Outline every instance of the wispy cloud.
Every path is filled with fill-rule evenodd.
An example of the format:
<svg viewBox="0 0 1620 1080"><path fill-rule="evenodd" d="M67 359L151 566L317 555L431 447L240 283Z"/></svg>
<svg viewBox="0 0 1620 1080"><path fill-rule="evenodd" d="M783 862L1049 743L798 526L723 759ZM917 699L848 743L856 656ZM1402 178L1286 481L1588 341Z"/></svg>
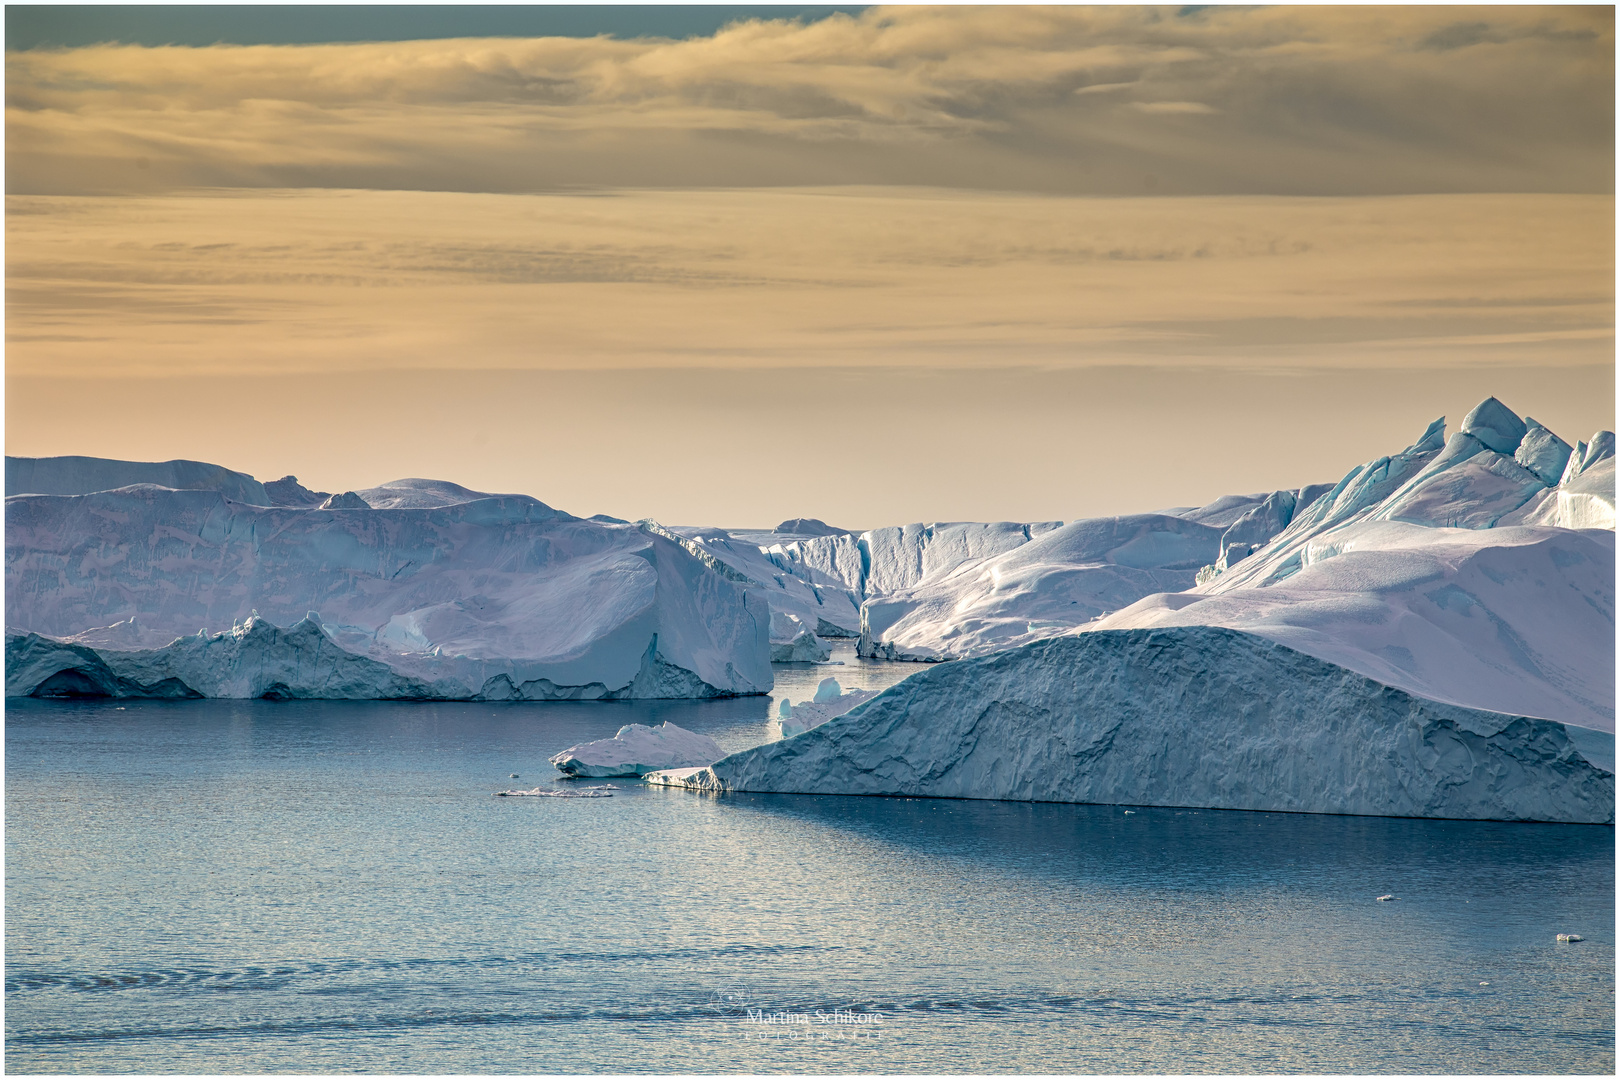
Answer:
<svg viewBox="0 0 1620 1080"><path fill-rule="evenodd" d="M1613 202L1608 196L1471 195L1344 199L1247 197L1085 198L895 188L625 192L612 197L396 192L246 192L154 197L9 197L8 202L8 374L96 377L489 368L794 367L1218 364L1305 366L1564 362L1608 363L1612 355Z"/></svg>
<svg viewBox="0 0 1620 1080"><path fill-rule="evenodd" d="M692 40L536 39L445 40L349 45L177 48L112 46L7 54L7 173L11 192L149 191L191 186L308 186L533 191L572 186L743 186L792 183L918 183L1076 193L1140 192L1149 176L1160 193L1314 193L1613 190L1613 8L878 8L812 23L750 21Z"/></svg>
<svg viewBox="0 0 1620 1080"><path fill-rule="evenodd" d="M1130 103L1132 107L1143 113L1158 114L1210 115L1220 111L1204 103L1191 101L1140 101Z"/></svg>

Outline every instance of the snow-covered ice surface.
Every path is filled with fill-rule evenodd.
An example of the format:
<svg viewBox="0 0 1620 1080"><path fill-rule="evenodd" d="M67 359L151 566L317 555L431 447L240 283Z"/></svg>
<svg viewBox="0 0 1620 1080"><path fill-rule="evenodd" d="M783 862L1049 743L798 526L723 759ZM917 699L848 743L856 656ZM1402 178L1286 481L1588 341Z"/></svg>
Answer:
<svg viewBox="0 0 1620 1080"><path fill-rule="evenodd" d="M1222 530L1176 517L1154 514L1077 521L1037 532L1030 540L986 556L951 560L910 586L900 586L868 599L863 607L861 650L866 654L892 659L941 660L987 653L1068 630L1133 602L1148 594L1191 586L1198 568L1216 559Z"/></svg>
<svg viewBox="0 0 1620 1080"><path fill-rule="evenodd" d="M428 509L456 505L484 499L497 498L524 499L528 496L510 494L500 495L476 491L448 481L416 478L406 478L355 492L368 506L377 509Z"/></svg>
<svg viewBox="0 0 1620 1080"><path fill-rule="evenodd" d="M751 540L735 538L727 530L711 527L665 527L649 521L642 526L679 544L723 576L746 589L768 604L771 611L792 615L821 638L855 637L859 630L859 595L835 577L793 566L780 544L763 547Z"/></svg>
<svg viewBox="0 0 1620 1080"><path fill-rule="evenodd" d="M1208 506L1155 513L1059 522L916 526L872 531L859 538L870 550L862 610L861 653L890 659L936 661L983 655L1075 629L1154 593L1191 588L1204 568L1235 563L1288 525L1294 516L1331 487L1324 484L1293 490L1223 497Z"/></svg>
<svg viewBox="0 0 1620 1080"><path fill-rule="evenodd" d="M656 726L630 724L620 728L614 737L568 747L549 759L558 770L569 776L598 777L638 776L656 770L698 767L711 764L724 756L724 751L714 739L706 735L692 732L667 721Z"/></svg>
<svg viewBox="0 0 1620 1080"><path fill-rule="evenodd" d="M861 655L877 658L934 661L981 654L1074 628L1153 592L1190 587L1199 569L1221 557L1224 538L1241 538L1255 547L1288 522L1301 493L1290 491L1231 497L1181 515L1155 514L1068 522L934 522L875 528L859 534L821 528L814 520L794 519L770 532L681 526L663 530L765 600L775 612L798 619L823 638L859 636Z"/></svg>
<svg viewBox="0 0 1620 1080"><path fill-rule="evenodd" d="M1513 432L1543 433L1491 399L1480 406L1448 441L1438 420L1406 451L1359 466L1263 547L1196 589L1148 597L1083 629L1089 631L1176 625L1213 625L1248 631L1418 695L1455 704L1553 719L1612 732L1614 728L1615 539L1612 529L1559 527L1559 506L1603 507L1613 523L1613 439L1605 432L1593 438L1600 450L1552 489L1514 460ZM1470 431L1475 427L1507 452L1494 450Z"/></svg>
<svg viewBox="0 0 1620 1080"><path fill-rule="evenodd" d="M176 693L176 682L202 696L409 697L494 700L704 697L762 693L771 688L768 608L677 544L642 529L582 521L526 496L485 497L429 509L262 507L235 502L217 492L139 485L75 497L23 496L7 499L7 694L68 693L89 685L114 693Z"/></svg>
<svg viewBox="0 0 1620 1080"><path fill-rule="evenodd" d="M702 770L648 776L653 783L710 792L741 791L1008 799L1445 818L1612 823L1614 814L1613 735L1547 721L1430 702L1256 636L1215 626L1096 632L1041 641L989 656L925 669L847 714L795 737L731 755Z"/></svg>

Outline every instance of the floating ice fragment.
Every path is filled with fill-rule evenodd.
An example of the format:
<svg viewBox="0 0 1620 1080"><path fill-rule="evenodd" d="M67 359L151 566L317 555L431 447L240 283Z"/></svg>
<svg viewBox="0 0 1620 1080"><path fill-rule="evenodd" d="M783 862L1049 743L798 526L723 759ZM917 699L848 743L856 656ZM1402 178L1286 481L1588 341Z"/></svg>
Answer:
<svg viewBox="0 0 1620 1080"><path fill-rule="evenodd" d="M527 790L507 790L495 792L496 797L541 797L564 798L599 798L612 796L615 790L610 786L602 786L569 790L537 787Z"/></svg>
<svg viewBox="0 0 1620 1080"><path fill-rule="evenodd" d="M1382 895L1376 898L1378 901L1383 902L1398 900L1400 898L1390 894Z"/></svg>
<svg viewBox="0 0 1620 1080"><path fill-rule="evenodd" d="M836 678L829 677L820 681L812 702L819 705L837 701L842 694L842 690Z"/></svg>
<svg viewBox="0 0 1620 1080"><path fill-rule="evenodd" d="M1575 934L1560 933L1556 937L1556 941L1567 943L1578 942L1584 940L1581 935Z"/></svg>
<svg viewBox="0 0 1620 1080"><path fill-rule="evenodd" d="M568 775L595 777L642 775L650 771L708 765L724 756L724 752L712 738L679 727L668 721L655 727L638 724L624 725L613 738L572 746L549 759L562 772Z"/></svg>

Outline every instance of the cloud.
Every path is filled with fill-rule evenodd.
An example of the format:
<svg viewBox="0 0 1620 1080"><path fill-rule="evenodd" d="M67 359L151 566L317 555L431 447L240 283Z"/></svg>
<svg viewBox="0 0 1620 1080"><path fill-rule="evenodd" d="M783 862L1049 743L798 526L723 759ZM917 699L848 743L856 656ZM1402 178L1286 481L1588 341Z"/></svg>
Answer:
<svg viewBox="0 0 1620 1080"><path fill-rule="evenodd" d="M1212 115L1220 111L1202 103L1191 101L1153 101L1151 102L1134 102L1129 106L1141 112L1154 114Z"/></svg>
<svg viewBox="0 0 1620 1080"><path fill-rule="evenodd" d="M878 8L810 23L750 20L693 40L475 39L309 46L101 47L7 53L7 179L10 192L142 192L201 186L382 188L510 192L588 187L891 183L1105 194L1140 191L1150 175L1161 193L1341 194L1437 191L1612 191L1614 11L1610 8L904 8Z"/></svg>
<svg viewBox="0 0 1620 1080"><path fill-rule="evenodd" d="M625 191L609 197L406 192L232 192L154 197L8 196L8 377L276 374L414 369L542 369L1094 366L1108 364L1395 367L1404 364L1613 363L1613 198L1606 195L1456 195L1322 200L1266 197L1093 198L888 188Z"/></svg>

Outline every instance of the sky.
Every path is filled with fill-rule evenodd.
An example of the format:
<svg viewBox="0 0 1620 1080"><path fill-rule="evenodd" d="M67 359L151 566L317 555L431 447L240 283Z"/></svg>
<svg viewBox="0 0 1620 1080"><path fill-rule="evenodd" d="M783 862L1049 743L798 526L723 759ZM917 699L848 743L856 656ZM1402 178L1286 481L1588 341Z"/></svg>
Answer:
<svg viewBox="0 0 1620 1080"><path fill-rule="evenodd" d="M801 515L859 528L917 520L1042 520L1143 511L1336 478L1493 394L1573 441L1614 425L1613 8L121 8L7 8L7 454L201 459L334 492L416 475L532 495L576 513L756 528Z"/></svg>

